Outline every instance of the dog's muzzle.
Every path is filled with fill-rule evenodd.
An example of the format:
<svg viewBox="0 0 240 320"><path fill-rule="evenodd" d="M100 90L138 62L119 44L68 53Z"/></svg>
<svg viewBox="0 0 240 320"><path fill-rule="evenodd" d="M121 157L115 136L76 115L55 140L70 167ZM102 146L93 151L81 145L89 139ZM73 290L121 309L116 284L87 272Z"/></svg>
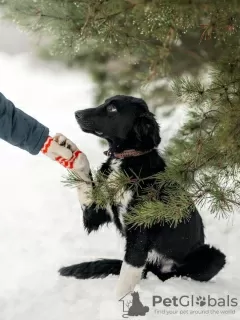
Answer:
<svg viewBox="0 0 240 320"><path fill-rule="evenodd" d="M75 117L78 123L83 131L88 133L92 133L98 136L102 136L103 134L102 132L98 130L95 121L91 118L94 118L94 114L95 110L93 109L85 109L87 110L82 110L75 112Z"/></svg>
<svg viewBox="0 0 240 320"><path fill-rule="evenodd" d="M75 117L78 123L82 129L83 130L92 130L94 125L93 121L90 120L85 111L86 110L81 110L83 111L79 111L75 112Z"/></svg>
<svg viewBox="0 0 240 320"><path fill-rule="evenodd" d="M80 122L84 120L84 110L82 111L76 111L75 113L75 117L78 122Z"/></svg>

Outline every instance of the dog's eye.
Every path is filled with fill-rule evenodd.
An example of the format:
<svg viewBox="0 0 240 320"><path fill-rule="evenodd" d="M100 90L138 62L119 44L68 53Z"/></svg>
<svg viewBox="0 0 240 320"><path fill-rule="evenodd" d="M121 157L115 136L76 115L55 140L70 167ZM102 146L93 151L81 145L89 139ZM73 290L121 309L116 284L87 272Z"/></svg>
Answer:
<svg viewBox="0 0 240 320"><path fill-rule="evenodd" d="M117 112L117 108L112 104L111 104L107 106L107 111L110 112Z"/></svg>

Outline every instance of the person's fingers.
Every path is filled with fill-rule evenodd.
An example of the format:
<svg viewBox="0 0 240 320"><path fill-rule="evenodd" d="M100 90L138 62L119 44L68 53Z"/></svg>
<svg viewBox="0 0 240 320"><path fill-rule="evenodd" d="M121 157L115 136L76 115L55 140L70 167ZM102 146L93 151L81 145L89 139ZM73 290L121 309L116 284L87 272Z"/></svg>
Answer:
<svg viewBox="0 0 240 320"><path fill-rule="evenodd" d="M55 141L60 145L64 145L66 140L67 140L67 136L66 138L63 134L59 133L57 133L53 138L54 142Z"/></svg>
<svg viewBox="0 0 240 320"><path fill-rule="evenodd" d="M74 167L74 163L78 157L81 153L82 152L78 150L74 152L72 157L68 163L68 167L69 169L73 169Z"/></svg>
<svg viewBox="0 0 240 320"><path fill-rule="evenodd" d="M70 140L65 136L62 134L58 133L54 136L53 140L57 142L59 145L64 146L67 148L68 148L73 152L77 150L78 150L77 146Z"/></svg>
<svg viewBox="0 0 240 320"><path fill-rule="evenodd" d="M56 158L56 159L60 164L69 169L73 169L74 168L74 164L76 160L81 153L78 149L77 151L74 152L70 160L66 160L61 157Z"/></svg>
<svg viewBox="0 0 240 320"><path fill-rule="evenodd" d="M57 161L66 168L71 169L73 169L75 161L81 153L78 149L76 152L74 152L70 160L67 160L60 156L56 157L55 160Z"/></svg>
<svg viewBox="0 0 240 320"><path fill-rule="evenodd" d="M71 159L73 154L71 150L63 146L61 146L56 142L54 141L53 151L57 158L57 156L59 156L67 160Z"/></svg>
<svg viewBox="0 0 240 320"><path fill-rule="evenodd" d="M77 147L71 140L67 139L65 143L65 146L68 148L73 152L77 151L79 149Z"/></svg>

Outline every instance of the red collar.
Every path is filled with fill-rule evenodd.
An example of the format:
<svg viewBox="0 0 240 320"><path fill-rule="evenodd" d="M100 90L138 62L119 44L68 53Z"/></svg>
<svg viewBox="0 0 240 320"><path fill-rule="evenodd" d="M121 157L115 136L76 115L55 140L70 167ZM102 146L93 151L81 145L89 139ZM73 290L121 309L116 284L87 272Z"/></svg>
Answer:
<svg viewBox="0 0 240 320"><path fill-rule="evenodd" d="M135 157L143 155L151 152L154 149L152 149L145 151L140 151L133 149L129 149L131 150L124 150L123 152L119 153L111 152L110 150L106 151L104 151L104 154L107 156L113 157L118 159L122 159L130 157Z"/></svg>

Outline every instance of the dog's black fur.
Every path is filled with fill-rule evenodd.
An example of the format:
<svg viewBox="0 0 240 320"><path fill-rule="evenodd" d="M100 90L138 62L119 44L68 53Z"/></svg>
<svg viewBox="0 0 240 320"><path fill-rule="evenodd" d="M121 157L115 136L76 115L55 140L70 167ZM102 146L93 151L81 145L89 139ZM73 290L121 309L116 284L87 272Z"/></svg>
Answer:
<svg viewBox="0 0 240 320"><path fill-rule="evenodd" d="M120 216L121 203L112 207L112 217L106 209L97 209L94 204L83 208L84 226L88 233L98 230L100 226L113 222L121 233L126 239L126 245L124 261L135 267L143 267L142 278L146 277L149 271L155 274L160 280L164 281L174 276L186 276L199 281L208 281L218 273L225 265L225 255L219 250L204 243L204 229L201 217L195 207L192 211L190 220L178 224L176 228L165 225L156 224L149 228L133 228L123 223ZM153 115L146 104L142 99L126 96L116 96L109 99L103 104L98 107L76 112L76 119L83 131L105 138L109 144L110 155L99 171L109 175L113 169L113 163L119 161L121 170L130 176L136 175L141 178L145 178L165 170L166 164L157 150L160 140L159 127ZM110 274L119 275L122 264L121 260L104 259L96 261L82 263L61 269L60 274L64 276L72 276L81 279L106 277ZM114 154L131 149L142 151L153 150L140 156L125 158L121 160L114 159ZM166 259L173 261L170 270L161 271ZM128 208L136 205L138 201L138 195L133 193ZM153 261L148 259L149 252L153 252L163 258ZM145 180L143 188L153 184L154 180Z"/></svg>

